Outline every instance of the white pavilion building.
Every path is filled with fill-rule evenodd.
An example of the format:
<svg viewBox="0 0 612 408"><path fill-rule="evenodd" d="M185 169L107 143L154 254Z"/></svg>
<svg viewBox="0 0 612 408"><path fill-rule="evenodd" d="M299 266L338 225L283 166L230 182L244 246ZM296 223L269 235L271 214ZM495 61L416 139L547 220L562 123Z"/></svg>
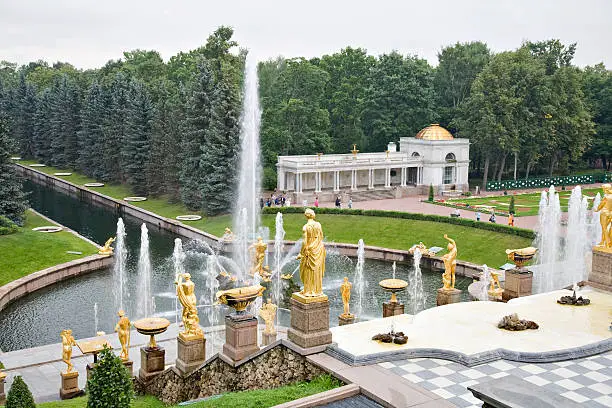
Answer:
<svg viewBox="0 0 612 408"><path fill-rule="evenodd" d="M301 202L305 197L310 202L313 195L317 195L322 202L332 200L339 194L349 194L355 200L383 198L398 198L409 195L426 194L431 184L437 192L455 192L468 191L469 139L455 139L451 133L437 124L433 124L424 128L413 137L401 137L399 143L399 152L395 142L388 143L388 151L377 153L359 153L355 146L350 154L325 154L290 156L279 156L277 164L277 189L292 195L294 202Z"/></svg>

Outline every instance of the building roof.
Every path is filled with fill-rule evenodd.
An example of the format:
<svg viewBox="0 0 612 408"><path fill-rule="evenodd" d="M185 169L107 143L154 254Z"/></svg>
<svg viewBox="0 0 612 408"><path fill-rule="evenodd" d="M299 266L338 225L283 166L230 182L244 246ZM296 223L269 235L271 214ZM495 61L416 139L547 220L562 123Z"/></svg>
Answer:
<svg viewBox="0 0 612 408"><path fill-rule="evenodd" d="M417 133L415 137L416 139L431 140L455 140L451 133L442 127L438 124L432 124L422 129L422 130Z"/></svg>

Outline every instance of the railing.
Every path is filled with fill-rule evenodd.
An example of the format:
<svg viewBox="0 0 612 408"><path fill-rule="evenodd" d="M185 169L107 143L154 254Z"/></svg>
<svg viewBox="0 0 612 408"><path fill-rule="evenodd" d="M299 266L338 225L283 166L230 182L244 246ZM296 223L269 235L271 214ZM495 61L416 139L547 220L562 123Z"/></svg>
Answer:
<svg viewBox="0 0 612 408"><path fill-rule="evenodd" d="M581 185L592 184L598 182L608 182L612 181L612 173L605 174L595 174L566 176L548 177L535 178L511 180L493 181L488 181L486 187L487 191L509 190L516 189L522 189L548 187L551 185L558 186Z"/></svg>

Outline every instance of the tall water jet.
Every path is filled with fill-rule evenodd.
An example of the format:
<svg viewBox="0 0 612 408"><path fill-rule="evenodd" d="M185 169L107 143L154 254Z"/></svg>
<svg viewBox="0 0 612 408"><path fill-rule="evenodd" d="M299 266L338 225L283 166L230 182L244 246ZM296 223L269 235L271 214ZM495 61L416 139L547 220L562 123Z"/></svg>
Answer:
<svg viewBox="0 0 612 408"><path fill-rule="evenodd" d="M563 263L560 269L559 283L559 287L566 286L586 279L586 264L585 255L589 247L588 243L587 214L588 201L585 197L583 198L580 186L576 186L573 190L569 200L568 213L567 233L566 233Z"/></svg>
<svg viewBox="0 0 612 408"><path fill-rule="evenodd" d="M478 300L485 301L489 300L488 290L489 288L491 277L487 264L483 264L481 276L480 280L481 284L480 286L480 290L478 294Z"/></svg>
<svg viewBox="0 0 612 408"><path fill-rule="evenodd" d="M115 298L115 309L118 310L125 309L123 296L124 294L124 285L126 281L126 266L128 253L126 245L126 235L125 226L122 218L119 218L117 222L117 227L114 254L113 277L113 290Z"/></svg>
<svg viewBox="0 0 612 408"><path fill-rule="evenodd" d="M137 269L138 273L137 284L137 308L136 315L142 317L150 317L153 311L151 283L151 265L149 251L149 239L146 224L143 223L141 227L141 241L139 259Z"/></svg>
<svg viewBox="0 0 612 408"><path fill-rule="evenodd" d="M259 136L261 113L258 90L258 82L257 61L252 57L248 57L245 66L245 74L243 94L243 105L241 119L241 132L240 137L241 145L236 206L234 210L234 227L236 235L244 235L249 239L253 239L258 230L260 223L260 215L259 198L261 191L261 171ZM244 210L246 214L244 224L240 213ZM241 232L243 228L247 230Z"/></svg>
<svg viewBox="0 0 612 408"><path fill-rule="evenodd" d="M178 276L184 273L184 263L186 256L183 250L181 238L176 238L172 257L175 275L174 282L178 281ZM175 316L175 322L178 323L179 309L178 302L178 298L174 296Z"/></svg>
<svg viewBox="0 0 612 408"><path fill-rule="evenodd" d="M363 304L365 293L365 289L366 283L363 275L364 265L364 259L365 251L363 238L358 241L357 257L357 261L355 269L355 282L354 282L357 298L357 304L356 313L359 318L363 319Z"/></svg>
<svg viewBox="0 0 612 408"><path fill-rule="evenodd" d="M419 312L425 309L425 301L420 263L422 255L419 249L416 248L413 255L413 269L409 281L409 294L411 301L411 314L415 315Z"/></svg>
<svg viewBox="0 0 612 408"><path fill-rule="evenodd" d="M94 304L94 332L97 337L99 323L98 312L98 306L97 302L95 303Z"/></svg>
<svg viewBox="0 0 612 408"><path fill-rule="evenodd" d="M283 224L283 214L279 211L276 216L275 225L274 255L274 272L276 279L276 281L274 301L276 305L281 305L281 290L282 282L281 278L282 272L282 266L285 232Z"/></svg>
<svg viewBox="0 0 612 408"><path fill-rule="evenodd" d="M596 211L601 202L601 196L599 191L593 199L592 207L592 211L591 216L589 220L589 232L590 246L596 245L600 243L602 237L600 223L599 218L600 214Z"/></svg>
<svg viewBox="0 0 612 408"><path fill-rule="evenodd" d="M534 293L547 292L553 290L554 286L555 270L561 255L560 241L561 219L561 211L559 197L555 190L554 186L551 185L548 191L542 191L539 208L537 232L535 246L539 249L536 257L537 271L534 275L533 283Z"/></svg>

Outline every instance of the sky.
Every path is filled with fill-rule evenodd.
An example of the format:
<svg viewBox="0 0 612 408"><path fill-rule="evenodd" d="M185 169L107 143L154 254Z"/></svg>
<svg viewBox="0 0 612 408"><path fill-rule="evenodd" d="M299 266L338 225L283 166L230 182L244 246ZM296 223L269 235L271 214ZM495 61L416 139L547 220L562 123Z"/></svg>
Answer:
<svg viewBox="0 0 612 408"><path fill-rule="evenodd" d="M153 49L159 51L165 60L180 51L188 51L205 43L207 37L220 25L232 26L235 30L234 39L259 60L278 57L314 57L332 53L349 46L366 48L372 56L395 50L403 54L418 55L436 66L438 52L445 46L458 42L485 41L494 52L516 49L525 40L535 41L556 38L566 43L578 42L574 63L583 66L604 62L608 68L612 63L612 0L368 0L301 0L145 0L0 0L0 59L21 64L40 59L50 62L60 61L69 62L79 68L95 68L104 65L108 60L121 58L123 52L135 49Z"/></svg>

